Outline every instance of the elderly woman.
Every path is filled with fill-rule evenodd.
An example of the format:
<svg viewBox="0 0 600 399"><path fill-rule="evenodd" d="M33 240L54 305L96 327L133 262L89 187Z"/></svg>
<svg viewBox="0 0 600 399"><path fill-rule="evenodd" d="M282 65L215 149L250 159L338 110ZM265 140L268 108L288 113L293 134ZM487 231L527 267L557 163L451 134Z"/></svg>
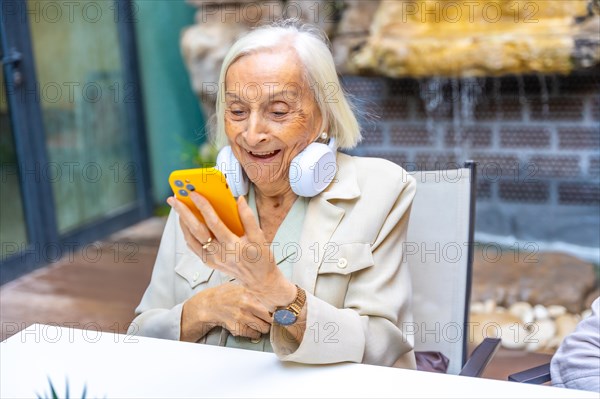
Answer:
<svg viewBox="0 0 600 399"><path fill-rule="evenodd" d="M166 226L150 284L139 306L129 332L147 336L274 352L281 360L318 364L346 361L415 368L412 338L403 334L403 323L411 323L409 272L402 253L411 205L415 192L415 181L400 167L385 160L354 157L337 152L336 148L353 148L361 138L358 122L341 89L325 36L315 29L289 21L253 30L236 42L225 57L221 71L217 107L217 141L227 145L219 157L234 193L238 193L238 207L245 234L238 238L219 219L208 201L194 192L192 199L206 221L202 224L185 205L174 198L167 199L173 209ZM233 176L236 167L243 169L243 175Z"/></svg>

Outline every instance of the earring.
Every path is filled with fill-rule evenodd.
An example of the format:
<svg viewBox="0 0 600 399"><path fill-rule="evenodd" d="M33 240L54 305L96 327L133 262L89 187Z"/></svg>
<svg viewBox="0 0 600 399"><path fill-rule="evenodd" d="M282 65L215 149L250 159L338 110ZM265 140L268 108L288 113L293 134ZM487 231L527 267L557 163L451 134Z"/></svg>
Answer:
<svg viewBox="0 0 600 399"><path fill-rule="evenodd" d="M328 138L328 134L327 132L323 132L320 134L320 138L324 140L326 140Z"/></svg>

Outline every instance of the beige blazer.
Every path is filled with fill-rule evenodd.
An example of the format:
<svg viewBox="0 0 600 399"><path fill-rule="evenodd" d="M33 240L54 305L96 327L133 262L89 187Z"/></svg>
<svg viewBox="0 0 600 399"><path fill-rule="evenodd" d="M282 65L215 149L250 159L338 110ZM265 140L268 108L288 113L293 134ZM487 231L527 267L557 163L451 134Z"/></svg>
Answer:
<svg viewBox="0 0 600 399"><path fill-rule="evenodd" d="M291 341L280 326L274 324L271 329L271 341L275 352L281 360L318 364L349 361L381 365L415 368L412 337L402 334L403 323L412 323L410 276L403 252L411 206L416 188L416 181L396 164L381 159L353 157L338 152L338 171L332 184L323 192L310 200L293 269L293 281L307 291L307 323L303 340L299 346ZM187 248L175 212L171 212L161 242L151 281L141 301L129 332L133 334L176 340L180 337L182 303L199 291L229 281L228 277L209 268ZM211 330L200 342L223 346L227 332L218 327Z"/></svg>

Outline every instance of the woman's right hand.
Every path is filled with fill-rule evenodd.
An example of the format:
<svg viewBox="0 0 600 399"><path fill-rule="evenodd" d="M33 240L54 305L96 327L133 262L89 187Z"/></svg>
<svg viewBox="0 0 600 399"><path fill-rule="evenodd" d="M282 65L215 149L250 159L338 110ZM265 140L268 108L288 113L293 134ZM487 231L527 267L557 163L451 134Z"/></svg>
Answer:
<svg viewBox="0 0 600 399"><path fill-rule="evenodd" d="M216 326L220 326L228 330L232 335L246 337L252 339L259 339L261 335L269 332L272 318L266 308L245 288L238 284L232 282L206 289L196 294L184 303L182 312L180 340L190 342L196 342Z"/></svg>

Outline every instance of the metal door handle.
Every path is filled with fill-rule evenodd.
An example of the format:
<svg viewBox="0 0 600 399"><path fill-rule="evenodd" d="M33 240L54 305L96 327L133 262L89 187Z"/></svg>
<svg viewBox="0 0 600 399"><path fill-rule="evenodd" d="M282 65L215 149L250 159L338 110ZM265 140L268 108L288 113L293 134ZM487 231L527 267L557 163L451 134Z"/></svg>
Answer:
<svg viewBox="0 0 600 399"><path fill-rule="evenodd" d="M5 56L0 59L1 65L12 65L13 67L12 73L13 77L13 82L15 86L20 86L22 82L22 73L19 71L18 66L22 60L22 54L12 47Z"/></svg>

